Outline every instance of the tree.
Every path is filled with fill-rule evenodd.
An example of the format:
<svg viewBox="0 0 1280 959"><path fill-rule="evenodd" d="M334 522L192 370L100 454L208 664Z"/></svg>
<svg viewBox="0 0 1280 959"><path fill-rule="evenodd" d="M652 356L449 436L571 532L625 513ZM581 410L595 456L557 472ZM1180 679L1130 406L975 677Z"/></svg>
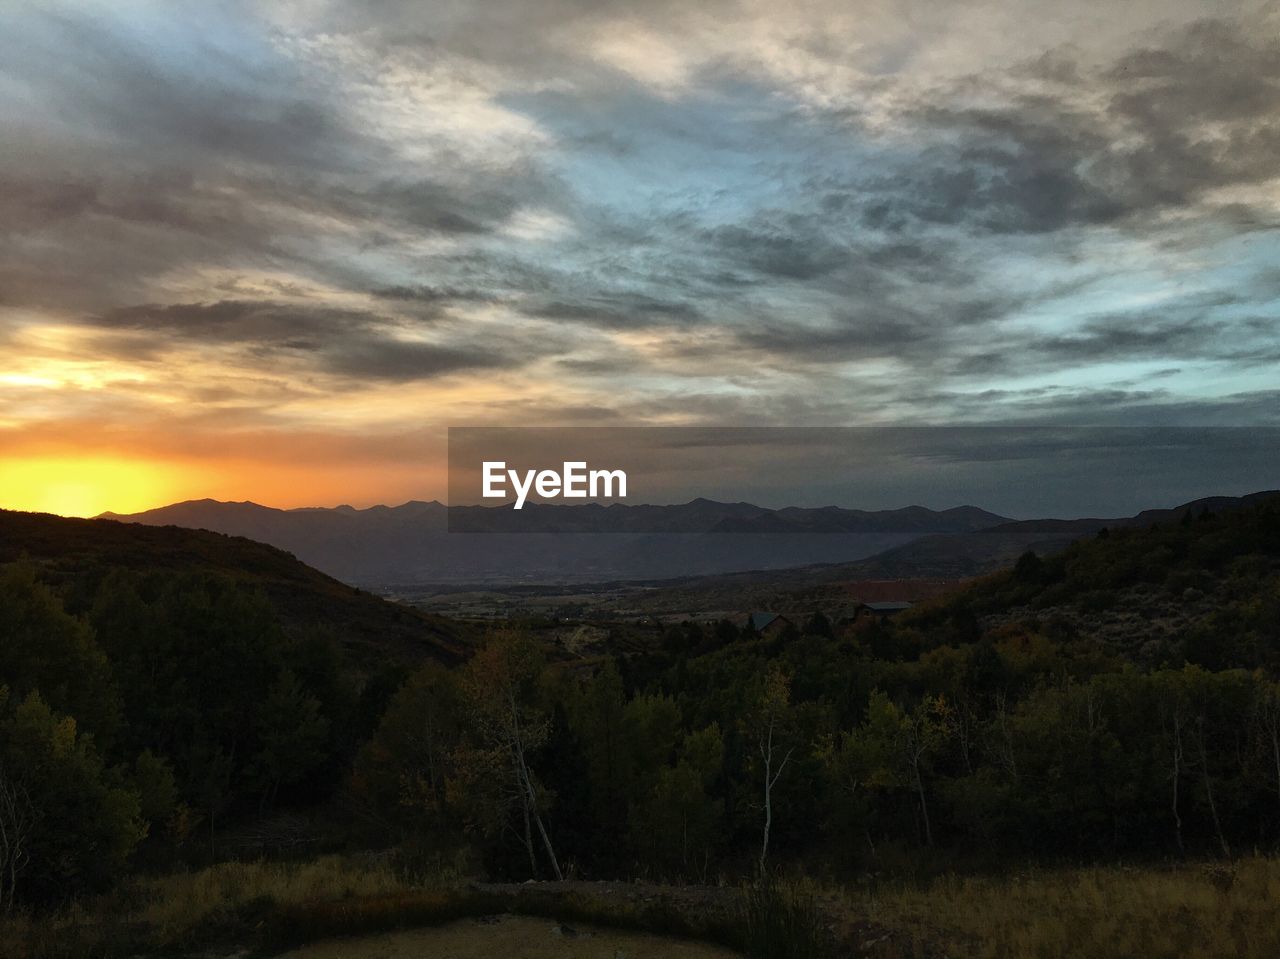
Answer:
<svg viewBox="0 0 1280 959"><path fill-rule="evenodd" d="M1224 857L1231 858L1231 851L1224 829L1214 786L1214 780L1210 757L1218 752L1210 748L1209 741L1212 730L1213 708L1231 704L1228 683L1233 675L1231 671L1215 674L1196 666L1186 666L1182 675L1192 702L1196 703L1189 726L1190 740L1197 759L1206 800L1218 845Z"/></svg>
<svg viewBox="0 0 1280 959"><path fill-rule="evenodd" d="M1270 682L1259 675L1257 682L1258 687L1255 700L1255 724L1260 735L1262 748L1266 756L1273 787L1280 798L1280 683Z"/></svg>
<svg viewBox="0 0 1280 959"><path fill-rule="evenodd" d="M873 789L884 790L908 789L913 794L919 810L925 845L933 846L933 832L925 778L938 747L945 739L948 707L941 697L928 696L913 709L900 708L883 691L875 690L868 705L865 723L852 734L849 749L862 768L858 780Z"/></svg>
<svg viewBox="0 0 1280 959"><path fill-rule="evenodd" d="M439 831L445 821L448 799L448 784L453 775L453 756L460 746L462 711L456 675L435 662L420 667L392 698L371 740L362 748L353 770L351 792L361 803L361 812L380 825L399 825L413 832Z"/></svg>
<svg viewBox="0 0 1280 959"><path fill-rule="evenodd" d="M790 681L777 664L772 664L766 673L761 693L756 705L754 720L757 736L757 743L763 767L763 803L764 817L759 865L762 876L765 871L774 812L773 793L794 752L794 745L786 742L790 732Z"/></svg>
<svg viewBox="0 0 1280 959"><path fill-rule="evenodd" d="M594 819L600 830L602 840L616 836L625 828L627 803L635 762L635 753L628 746L626 729L629 717L621 676L615 664L611 660L587 684L575 702L571 717L585 753L587 769L587 788L590 793Z"/></svg>
<svg viewBox="0 0 1280 959"><path fill-rule="evenodd" d="M1173 822L1175 842L1179 853L1185 853L1182 816L1180 806L1180 790L1182 779L1189 765L1186 754L1187 729L1192 705L1188 701L1184 676L1181 672L1162 671L1149 677L1156 699L1156 706L1168 755L1169 775L1171 784L1170 809Z"/></svg>
<svg viewBox="0 0 1280 959"><path fill-rule="evenodd" d="M24 561L0 569L0 680L7 684L14 699L19 701L35 690L53 710L76 718L83 731L94 734L100 746L107 744L119 725L120 703L112 683L110 666L87 623L66 613L59 598L37 579L35 566Z"/></svg>
<svg viewBox="0 0 1280 959"><path fill-rule="evenodd" d="M262 784L260 812L274 803L280 787L298 783L324 761L329 740L329 721L321 714L319 701L304 690L294 674L286 668L281 673L262 707L258 717L260 747L250 766Z"/></svg>
<svg viewBox="0 0 1280 959"><path fill-rule="evenodd" d="M820 611L815 611L806 622L802 631L803 635L820 637L828 639L834 638L833 628L828 618Z"/></svg>
<svg viewBox="0 0 1280 959"><path fill-rule="evenodd" d="M20 877L30 862L30 845L37 821L37 813L25 784L12 775L4 762L0 760L0 914L12 911Z"/></svg>
<svg viewBox="0 0 1280 959"><path fill-rule="evenodd" d="M720 839L724 803L711 795L722 768L723 739L717 725L713 725L685 736L675 765L663 765L645 779L642 794L632 805L631 826L634 844L647 862L665 871L671 871L705 880L713 852Z"/></svg>
<svg viewBox="0 0 1280 959"><path fill-rule="evenodd" d="M16 858L12 850L19 845L11 839L6 897L45 901L64 899L78 892L102 888L117 876L135 846L146 835L137 792L125 786L117 772L106 768L90 737L79 733L75 719L55 713L34 691L0 722L0 760L12 809L5 817L10 824L23 823L12 835L24 835ZM19 864L25 865L22 893L13 896ZM33 820L30 810L39 811Z"/></svg>
<svg viewBox="0 0 1280 959"><path fill-rule="evenodd" d="M189 783L189 791L194 800L207 815L210 855L216 854L216 830L219 817L230 807L232 799L234 771L236 767L234 748L231 752L224 751L222 747L200 738L189 751L186 770Z"/></svg>
<svg viewBox="0 0 1280 959"><path fill-rule="evenodd" d="M536 829L555 877L564 879L542 813L543 793L530 766L531 758L547 741L551 722L537 704L536 685L542 671L541 659L530 639L524 634L509 630L493 634L465 668L462 681L469 708L469 719L476 747L464 753L475 764L496 770L506 769L524 822L524 841L531 869L536 876L537 869L532 830Z"/></svg>
<svg viewBox="0 0 1280 959"><path fill-rule="evenodd" d="M950 711L943 697L927 696L917 707L904 715L902 748L918 797L924 827L926 846L933 846L933 832L924 782L924 771L939 744L945 737L946 724Z"/></svg>
<svg viewBox="0 0 1280 959"><path fill-rule="evenodd" d="M1043 575L1044 569L1044 561L1033 551L1027 551L1021 555L1014 566L1013 575L1015 580L1026 583L1034 583L1039 582Z"/></svg>

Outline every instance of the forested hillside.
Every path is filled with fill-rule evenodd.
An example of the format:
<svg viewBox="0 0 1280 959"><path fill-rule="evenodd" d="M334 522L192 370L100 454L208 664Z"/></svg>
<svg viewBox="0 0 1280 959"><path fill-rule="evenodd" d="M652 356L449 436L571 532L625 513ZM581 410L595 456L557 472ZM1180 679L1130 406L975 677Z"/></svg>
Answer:
<svg viewBox="0 0 1280 959"><path fill-rule="evenodd" d="M970 861L1220 854L1280 842L1280 690L1273 670L1280 652L1280 509L1274 500L1245 510L1105 533L1049 559L1028 554L1011 570L979 583L963 594L890 621L835 628L818 614L802 628L765 640L729 626L672 628L662 651L605 664L592 675L541 667L527 638L501 638L460 674L428 670L402 691L356 766L354 790L411 834L447 844L469 825L495 868L517 875L553 873L552 847L523 825L525 812L543 819L558 856L592 875L638 873L696 878L775 859L838 872L903 867L930 869ZM480 690L509 689L520 706L532 792L478 801L505 780L500 765L513 731L473 722ZM1129 643L1093 634L1087 612L1124 602L1134 591L1184 615L1186 626L1162 638L1157 656L1143 633ZM1074 621L1037 616L1069 600L1083 605ZM417 775L422 789L407 795L396 786Z"/></svg>
<svg viewBox="0 0 1280 959"><path fill-rule="evenodd" d="M169 572L206 574L240 583L262 593L272 603L284 632L300 638L320 630L351 651L356 662L361 658L415 662L427 657L455 663L466 655L472 634L456 623L384 601L311 568L283 550L242 537L174 526L151 526L107 520L72 519L41 514L0 510L0 565L26 556L39 567L41 580L57 588L73 613L86 610L104 578L116 571L127 571L146 577Z"/></svg>
<svg viewBox="0 0 1280 959"><path fill-rule="evenodd" d="M427 658L456 663L466 653L467 628L371 597L324 576L273 547L211 533L0 511L0 818L6 839L0 846L0 900L49 901L104 887L131 864L205 857L222 822L292 806L314 807L337 791L359 744L375 727L388 698L411 667Z"/></svg>
<svg viewBox="0 0 1280 959"><path fill-rule="evenodd" d="M1054 556L1025 555L1012 569L894 619L832 623L818 610L803 625L766 638L726 622L672 626L659 644L591 659L568 657L519 625L491 634L460 667L430 661L410 675L352 670L341 645L325 634L293 635L251 576L119 566L90 577L90 567L38 549L43 562L10 562L0 579L0 756L11 817L27 811L27 857L8 891L32 903L103 885L139 863L195 862L214 854L220 823L252 821L282 809L322 810L326 845L389 848L406 870L442 864L487 878L659 878L708 881L782 867L833 877L906 874L1013 863L1224 855L1280 843L1280 504L1272 500L1230 514L1192 513L1154 526L1105 531ZM1164 611L1161 636L1135 625L1128 639L1098 617L1117 608ZM101 524L78 528L87 544Z"/></svg>

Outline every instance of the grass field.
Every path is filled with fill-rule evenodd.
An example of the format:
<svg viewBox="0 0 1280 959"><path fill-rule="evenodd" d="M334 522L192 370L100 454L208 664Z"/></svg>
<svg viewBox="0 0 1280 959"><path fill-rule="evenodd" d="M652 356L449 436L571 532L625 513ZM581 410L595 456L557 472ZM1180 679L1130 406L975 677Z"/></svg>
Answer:
<svg viewBox="0 0 1280 959"><path fill-rule="evenodd" d="M849 896L853 909L893 933L872 952L881 957L965 956L986 959L1100 959L1184 957L1199 959L1267 959L1280 955L1280 860L1256 857L1229 864L1185 864L1175 868L1089 868L1032 872L998 879L946 877L924 886L892 887L875 895Z"/></svg>
<svg viewBox="0 0 1280 959"><path fill-rule="evenodd" d="M732 942L735 926L724 917L671 908L660 896L592 895L581 882L560 896L552 883L502 895L473 888L453 877L407 883L385 862L372 858L325 857L305 864L231 863L196 872L132 882L115 894L37 919L19 916L0 923L0 959L115 959L126 956L218 955L249 948L254 955L290 954L320 958L361 952L325 952L322 942L441 926L461 920L478 936L499 935L470 920L507 912L533 917L561 955L574 956L549 931L557 921L648 935L699 939L720 945ZM1198 959L1270 959L1280 954L1280 859L1253 857L1227 864L1034 870L997 878L949 876L926 883L824 889L817 896L847 954L890 959L973 956L979 959L1084 959L1191 957ZM630 957L646 955L640 948L617 947ZM729 955L709 948L689 955ZM676 900L697 903L691 894ZM468 955L460 949L441 954Z"/></svg>

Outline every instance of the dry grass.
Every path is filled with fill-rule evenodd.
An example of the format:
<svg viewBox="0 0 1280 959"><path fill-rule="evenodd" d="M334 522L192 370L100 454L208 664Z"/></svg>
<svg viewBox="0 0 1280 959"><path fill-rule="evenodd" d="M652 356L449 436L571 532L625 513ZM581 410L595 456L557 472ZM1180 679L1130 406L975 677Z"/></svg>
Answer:
<svg viewBox="0 0 1280 959"><path fill-rule="evenodd" d="M131 881L114 894L35 920L25 916L0 922L0 959L122 959L126 957L229 953L249 946L259 955L270 955L320 940L440 925L459 919L509 913L723 943L739 940L736 918L705 910L680 909L662 901L638 902L579 893L550 894L539 885L504 891L475 889L450 871L411 882L384 860L332 857L305 863L226 863L197 872Z"/></svg>
<svg viewBox="0 0 1280 959"><path fill-rule="evenodd" d="M628 901L617 895L560 894L543 884L505 892L469 888L453 875L409 883L388 863L368 857L325 857L306 864L230 863L193 873L133 881L112 895L37 921L21 917L0 922L0 959L122 959L126 957L230 954L247 946L266 956L322 939L446 924L457 919L507 912L742 946L740 924L706 907L676 908L662 901ZM1185 865L1174 868L1101 868L1031 871L999 878L947 877L922 886L882 885L876 891L842 890L820 898L841 912L857 954L887 959L938 957L988 959L1173 959L1272 959L1280 954L1280 860L1257 857L1226 865Z"/></svg>
<svg viewBox="0 0 1280 959"><path fill-rule="evenodd" d="M132 880L110 896L77 904L57 914L36 920L21 916L0 924L0 959L76 959L147 953L171 953L189 946L248 938L249 931L280 909L320 901L329 902L380 897L406 888L390 865L370 859L329 856L305 863L223 863L197 872L172 874L161 878Z"/></svg>
<svg viewBox="0 0 1280 959"><path fill-rule="evenodd" d="M277 906L321 900L336 900L385 895L402 890L404 886L389 866L332 856L301 864L275 863L223 863L195 873L179 874L137 883L135 887L140 902L133 916L168 939L194 927L217 921L224 916L233 916L248 905L269 900Z"/></svg>
<svg viewBox="0 0 1280 959"><path fill-rule="evenodd" d="M1031 872L997 879L948 877L921 888L883 888L873 897L853 896L853 909L893 932L871 952L879 957L975 957L979 959L1113 959L1179 957L1202 959L1273 959L1280 954L1280 859L1249 858L1230 865L1187 865L1166 869L1113 867Z"/></svg>

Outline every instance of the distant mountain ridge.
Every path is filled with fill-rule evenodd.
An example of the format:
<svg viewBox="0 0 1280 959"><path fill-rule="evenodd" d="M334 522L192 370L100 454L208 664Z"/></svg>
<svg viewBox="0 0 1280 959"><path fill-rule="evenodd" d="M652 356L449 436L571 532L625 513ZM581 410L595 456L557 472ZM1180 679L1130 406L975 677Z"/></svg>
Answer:
<svg viewBox="0 0 1280 959"><path fill-rule="evenodd" d="M661 578L861 559L927 535L971 532L1010 522L1007 518L968 505L940 511L914 506L894 510L870 511L832 507L771 509L747 503L722 503L702 498L678 505L567 505L527 504L523 510L475 506L454 508L451 524L449 508L436 501L412 501L396 506L277 509L250 502L189 501L135 514L104 514L99 518L156 526L175 525L246 537L291 551L305 562L347 582L368 585L456 582L588 581ZM486 534L477 536L459 535L459 529Z"/></svg>
<svg viewBox="0 0 1280 959"><path fill-rule="evenodd" d="M102 513L96 518L159 525L182 525L214 519L223 524L252 524L286 516L309 519L322 515L374 521L434 520L443 528L450 516L467 518L465 531L475 531L618 532L931 532L957 532L977 530L1012 521L1008 518L968 505L938 511L918 506L872 511L830 506L813 508L793 507L773 509L744 502L729 503L700 498L676 505L625 504L593 504L571 505L528 503L518 512L506 506L462 506L451 509L438 501L409 501L398 506L377 505L362 509L349 506L278 509L248 501L232 502L207 499L186 501L134 514Z"/></svg>

